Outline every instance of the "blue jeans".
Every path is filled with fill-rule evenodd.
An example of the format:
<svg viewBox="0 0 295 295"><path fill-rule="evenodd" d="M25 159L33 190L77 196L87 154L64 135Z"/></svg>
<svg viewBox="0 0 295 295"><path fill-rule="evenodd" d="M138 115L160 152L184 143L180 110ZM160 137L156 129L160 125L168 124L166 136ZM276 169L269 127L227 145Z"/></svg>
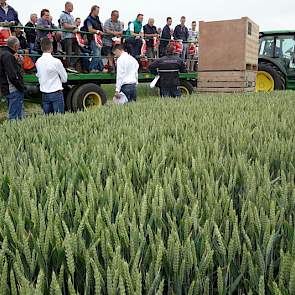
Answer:
<svg viewBox="0 0 295 295"><path fill-rule="evenodd" d="M128 100L128 102L136 101L137 95L136 84L126 84L121 87L121 92L123 92L126 96Z"/></svg>
<svg viewBox="0 0 295 295"><path fill-rule="evenodd" d="M170 88L162 87L160 89L160 93L161 97L173 97L173 98L177 97L181 97L181 93L178 87L176 86L172 87L168 87Z"/></svg>
<svg viewBox="0 0 295 295"><path fill-rule="evenodd" d="M29 43L29 49L32 51L36 50L35 49L35 43Z"/></svg>
<svg viewBox="0 0 295 295"><path fill-rule="evenodd" d="M58 92L50 93L42 93L42 104L44 113L47 114L54 113L52 114L59 113L64 113L64 96L62 91L56 91Z"/></svg>
<svg viewBox="0 0 295 295"><path fill-rule="evenodd" d="M101 48L97 46L96 42L93 40L92 39L90 46L92 51L92 55L96 57L92 57L91 60L89 68L90 72L92 70L97 70L101 71L105 68L104 67L101 57Z"/></svg>
<svg viewBox="0 0 295 295"><path fill-rule="evenodd" d="M188 53L188 43L183 43L183 50L181 56L181 58L185 61L187 59Z"/></svg>
<svg viewBox="0 0 295 295"><path fill-rule="evenodd" d="M24 93L19 91L14 91L6 96L9 108L8 115L9 120L13 120L22 119L24 115L23 109L24 97Z"/></svg>

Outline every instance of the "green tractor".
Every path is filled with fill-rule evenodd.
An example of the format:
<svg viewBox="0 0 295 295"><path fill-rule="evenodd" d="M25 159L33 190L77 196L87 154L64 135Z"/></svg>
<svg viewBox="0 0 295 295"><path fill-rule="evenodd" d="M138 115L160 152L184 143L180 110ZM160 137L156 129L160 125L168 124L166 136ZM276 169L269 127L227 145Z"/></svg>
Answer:
<svg viewBox="0 0 295 295"><path fill-rule="evenodd" d="M257 75L256 88L257 91L269 92L276 90L288 90L290 89L295 90L295 31L270 31L260 33L259 63Z"/></svg>

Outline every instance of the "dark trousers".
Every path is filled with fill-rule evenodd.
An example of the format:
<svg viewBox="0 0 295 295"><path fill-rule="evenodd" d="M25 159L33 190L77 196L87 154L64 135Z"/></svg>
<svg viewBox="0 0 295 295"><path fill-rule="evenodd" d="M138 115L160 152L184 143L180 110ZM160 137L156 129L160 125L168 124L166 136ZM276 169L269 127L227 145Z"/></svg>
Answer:
<svg viewBox="0 0 295 295"><path fill-rule="evenodd" d="M154 59L156 56L154 47L147 47L147 57L150 59Z"/></svg>
<svg viewBox="0 0 295 295"><path fill-rule="evenodd" d="M80 49L78 44L77 41L71 38L66 38L68 39L64 39L63 42L64 49L66 53L67 57L67 66L75 68L76 65L78 60L78 56L80 55ZM71 57L73 54L73 52L75 57Z"/></svg>
<svg viewBox="0 0 295 295"><path fill-rule="evenodd" d="M137 95L137 93L136 84L126 84L121 87L121 92L123 92L126 96L128 100L128 102L136 101Z"/></svg>
<svg viewBox="0 0 295 295"><path fill-rule="evenodd" d="M166 54L167 48L168 45L164 44L160 44L159 49L159 57L162 57L168 55Z"/></svg>
<svg viewBox="0 0 295 295"><path fill-rule="evenodd" d="M85 71L89 71L90 63L90 58L88 53L85 53L81 52L81 58L82 70Z"/></svg>
<svg viewBox="0 0 295 295"><path fill-rule="evenodd" d="M133 37L131 37L126 40L127 44L127 49L128 53L134 57L137 57L141 55L142 39L137 39Z"/></svg>
<svg viewBox="0 0 295 295"><path fill-rule="evenodd" d="M9 111L8 112L8 116L9 120L13 120L22 119L23 117L23 109L24 97L24 93L19 91L14 91L6 96L8 104Z"/></svg>
<svg viewBox="0 0 295 295"><path fill-rule="evenodd" d="M58 92L48 93L42 93L42 104L44 113L47 114L64 113L64 96L62 91L56 91Z"/></svg>
<svg viewBox="0 0 295 295"><path fill-rule="evenodd" d="M160 87L160 93L161 97L173 97L173 98L177 97L181 97L181 93L178 87L176 86L172 86L174 87Z"/></svg>

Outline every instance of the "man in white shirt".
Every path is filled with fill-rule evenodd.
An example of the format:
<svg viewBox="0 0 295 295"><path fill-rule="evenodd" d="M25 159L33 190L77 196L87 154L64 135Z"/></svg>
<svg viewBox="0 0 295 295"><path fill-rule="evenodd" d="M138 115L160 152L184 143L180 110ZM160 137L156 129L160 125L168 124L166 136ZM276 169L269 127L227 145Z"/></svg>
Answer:
<svg viewBox="0 0 295 295"><path fill-rule="evenodd" d="M139 65L135 58L128 54L124 49L124 45L115 45L113 49L114 54L117 59L117 72L116 87L116 91L115 96L120 99L120 92L123 92L127 98L129 102L136 101L137 93L136 89L138 82L138 73Z"/></svg>
<svg viewBox="0 0 295 295"><path fill-rule="evenodd" d="M64 103L63 88L62 83L67 83L67 73L63 66L62 62L58 59L52 56L53 48L52 42L47 38L43 38L41 42L41 47L43 54L36 62L37 73L36 75L38 78L40 86L40 90L42 93L42 100L43 110L45 114L56 113L64 113Z"/></svg>

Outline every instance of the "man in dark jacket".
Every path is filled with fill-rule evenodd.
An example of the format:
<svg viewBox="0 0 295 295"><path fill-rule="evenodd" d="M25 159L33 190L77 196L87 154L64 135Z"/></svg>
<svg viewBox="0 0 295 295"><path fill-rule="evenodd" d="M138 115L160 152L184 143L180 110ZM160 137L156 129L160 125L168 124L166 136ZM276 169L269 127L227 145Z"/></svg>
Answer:
<svg viewBox="0 0 295 295"><path fill-rule="evenodd" d="M182 59L185 60L187 56L188 50L188 45L187 40L188 42L189 33L188 29L185 25L186 20L185 16L182 16L180 21L181 23L175 27L174 32L174 40L182 40L183 42L183 50L181 56Z"/></svg>
<svg viewBox="0 0 295 295"><path fill-rule="evenodd" d="M104 70L104 66L101 57L102 45L102 43L100 47L95 39L95 35L103 35L103 27L101 22L99 18L100 7L96 5L95 5L93 6L92 6L90 14L84 22L84 27L80 30L84 31L92 33L93 34L87 34L88 42L92 52L92 56L90 65L89 69L91 73L97 73Z"/></svg>
<svg viewBox="0 0 295 295"><path fill-rule="evenodd" d="M29 45L30 50L34 50L35 48L35 44L37 36L36 26L38 18L37 14L32 14L31 13L30 20L26 25L27 28L24 30L26 35L27 43L28 41Z"/></svg>
<svg viewBox="0 0 295 295"><path fill-rule="evenodd" d="M21 67L18 63L16 57L17 52L20 46L19 41L14 35L8 39L7 43L7 47L3 48L0 54L0 85L1 93L7 98L9 109L9 120L21 119L23 116L23 109L24 91L25 89L23 79L21 72Z"/></svg>
<svg viewBox="0 0 295 295"><path fill-rule="evenodd" d="M29 45L26 38L25 37L21 28L16 28L15 31L15 35L18 39L20 43L20 49L24 50L28 50L29 49Z"/></svg>
<svg viewBox="0 0 295 295"><path fill-rule="evenodd" d="M155 75L159 75L160 77L159 81L160 93L162 97L180 97L181 93L179 89L180 81L179 76L179 72L185 72L187 71L184 63L182 59L177 56L173 55L174 53L174 47L168 44L167 51L167 56L162 57L151 64L149 68L150 72Z"/></svg>
<svg viewBox="0 0 295 295"><path fill-rule="evenodd" d="M154 38L158 38L159 36L157 30L157 29L154 25L154 20L155 19L151 18L147 21L149 22L143 27L144 35L147 40L146 39L147 53L147 57L150 59L154 59L155 57Z"/></svg>
<svg viewBox="0 0 295 295"><path fill-rule="evenodd" d="M167 18L167 23L165 27L163 28L161 36L160 47L159 45L160 57L161 57L165 56L167 49L168 43L169 45L169 40L171 40L171 32L172 18L170 17Z"/></svg>

